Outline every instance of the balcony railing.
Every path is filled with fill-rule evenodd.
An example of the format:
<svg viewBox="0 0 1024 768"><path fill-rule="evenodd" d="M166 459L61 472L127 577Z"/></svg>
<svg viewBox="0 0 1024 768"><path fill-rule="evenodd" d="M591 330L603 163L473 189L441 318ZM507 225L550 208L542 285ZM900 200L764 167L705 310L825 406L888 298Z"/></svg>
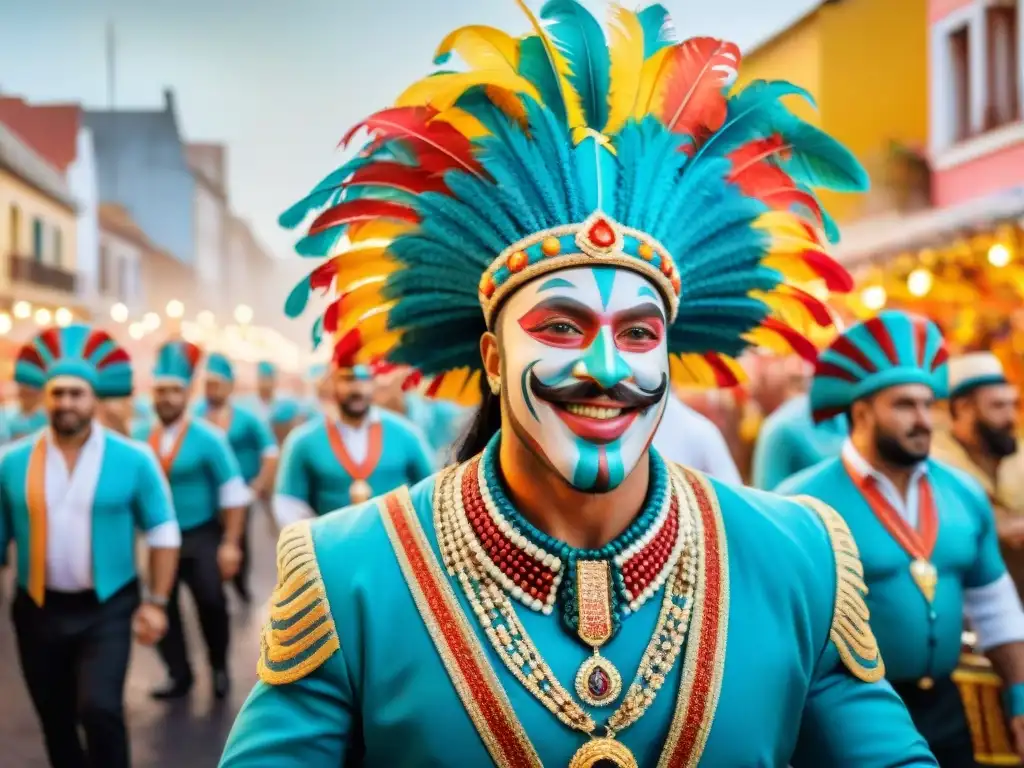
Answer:
<svg viewBox="0 0 1024 768"><path fill-rule="evenodd" d="M77 277L75 273L61 268L46 264L28 256L13 255L9 256L9 276L11 281L27 283L67 293L74 293L76 289Z"/></svg>

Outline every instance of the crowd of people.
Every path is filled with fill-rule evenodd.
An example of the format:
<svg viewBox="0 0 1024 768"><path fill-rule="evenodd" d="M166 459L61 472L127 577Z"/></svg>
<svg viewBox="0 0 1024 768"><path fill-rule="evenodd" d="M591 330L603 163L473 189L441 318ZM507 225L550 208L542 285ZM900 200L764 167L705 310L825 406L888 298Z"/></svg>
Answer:
<svg viewBox="0 0 1024 768"><path fill-rule="evenodd" d="M941 328L927 318L892 309L852 324L819 351L788 320L795 305L824 328L833 316L805 287L848 288L848 276L826 253L837 232L815 190L860 191L869 183L856 157L779 101L804 91L780 80L735 89L740 49L716 38L671 39L665 8L613 9L609 35L576 0L552 0L522 39L479 25L455 31L440 46L438 63L457 52L468 70L434 72L364 123L370 141L282 217L292 226L317 213L296 249L328 272L337 300L323 320L335 350L313 407L277 396L273 367L262 364L256 397L235 395L231 360L170 338L156 356L150 411L125 416L133 394L130 359L106 331L79 325L45 330L21 349L14 372L22 401L0 464L0 535L12 542L18 582L13 614L22 668L54 768L130 766L122 700L131 639L157 646L169 673L157 699L188 696L194 682L177 599L182 583L193 595L217 697L228 691L226 584L250 600L246 539L254 503L268 505L279 528L276 580L261 641L257 683L241 710L219 760L222 768L374 766L765 766L879 768L1015 764L1024 758L1024 612L1017 390L991 353L950 356ZM788 401L763 423L748 488L715 426L676 397L674 385L738 387L743 353L755 346L799 355L815 363L807 392ZM150 554L146 570L134 564L139 530Z"/></svg>

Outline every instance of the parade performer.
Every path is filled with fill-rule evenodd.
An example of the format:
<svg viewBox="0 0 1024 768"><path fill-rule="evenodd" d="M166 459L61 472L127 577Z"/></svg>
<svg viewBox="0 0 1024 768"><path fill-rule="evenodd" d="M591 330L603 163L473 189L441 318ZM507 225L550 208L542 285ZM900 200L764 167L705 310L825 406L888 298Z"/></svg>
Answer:
<svg viewBox="0 0 1024 768"><path fill-rule="evenodd" d="M218 699L226 696L230 684L227 666L229 627L226 596L221 581L233 579L241 562L241 542L245 521L245 511L252 499L224 431L201 419L190 419L187 413L193 379L203 353L194 344L181 340L171 340L159 347L153 373L153 399L157 420L138 431L135 438L148 443L158 456L169 483L182 534L180 569L168 605L168 631L158 647L169 674L168 684L153 691L154 699L171 699L188 695L194 680L184 636L178 596L180 581L186 584L195 602L212 669L214 694Z"/></svg>
<svg viewBox="0 0 1024 768"><path fill-rule="evenodd" d="M365 123L372 139L360 155L287 216L342 198L315 221L299 249L331 248L344 224L348 241L328 264L342 296L325 321L327 331L361 334L365 359L378 354L440 379L437 396L457 396L483 379L486 395L456 465L411 488L283 531L279 547L280 583L273 598L256 688L239 715L221 762L225 768L358 765L559 766L934 766L901 703L886 684L859 588L859 561L845 525L833 511L725 485L667 462L648 447L661 417L672 373L694 382L734 385L740 372L735 357L752 344L791 344L813 355L801 338L771 315L776 302L822 307L784 281L821 272L841 288L850 284L817 239L820 205L804 184L860 189L867 183L860 165L831 138L791 115L777 97L804 92L788 83L757 83L727 99L740 60L737 46L705 37L674 44L663 39L667 13L658 5L636 13L614 5L609 44L590 12L570 0L553 0L521 40L487 27L466 27L445 38L437 62L455 50L471 70L430 76Z"/></svg>
<svg viewBox="0 0 1024 768"><path fill-rule="evenodd" d="M242 478L251 490L254 500L270 501L279 451L276 440L267 421L247 408L238 406L233 402L234 372L231 362L221 352L208 355L206 366L205 398L197 404L194 414L219 427L226 435L241 472ZM247 603L252 599L248 581L250 564L249 529L252 507L245 510L245 522L241 539L242 559L232 582L239 596Z"/></svg>
<svg viewBox="0 0 1024 768"><path fill-rule="evenodd" d="M370 365L354 363L356 351L351 338L338 344L330 377L334 387L337 417L329 416L311 421L295 430L285 442L276 482L273 504L274 516L281 526L365 501L403 485L416 483L434 472L432 453L421 432L407 419L373 405L373 377Z"/></svg>
<svg viewBox="0 0 1024 768"><path fill-rule="evenodd" d="M937 430L933 447L934 457L967 473L981 485L994 509L1003 557L1020 594L1024 588L1024 491L1024 455L1018 450L1019 396L1017 387L1008 382L1000 360L990 353L978 352L951 359L949 364L950 390L949 408L950 422L949 429Z"/></svg>
<svg viewBox="0 0 1024 768"><path fill-rule="evenodd" d="M940 330L926 318L890 311L847 330L820 356L809 397L817 422L847 412L852 429L840 455L782 483L780 492L810 496L834 507L848 523L863 560L871 622L891 681L942 766L975 766L974 750L981 756L999 751L997 744L972 744L968 720L994 731L1004 728L1001 715L964 710L953 674L959 661L965 610L980 644L1008 685L1013 749L1024 758L1024 612L1000 555L992 510L980 487L964 474L930 458L933 401L947 397L947 354ZM968 709L979 709L984 702L973 701Z"/></svg>
<svg viewBox="0 0 1024 768"><path fill-rule="evenodd" d="M9 416L8 427L9 439L16 440L37 432L48 425L48 416L44 406L42 390L34 386L18 381L16 376L17 398L17 404L14 412Z"/></svg>
<svg viewBox="0 0 1024 768"><path fill-rule="evenodd" d="M180 535L168 489L155 456L148 448L102 427L97 420L98 399L129 397L132 389L132 371L127 353L106 333L81 324L45 330L21 349L14 367L17 380L43 392L49 427L13 446L0 463L0 559L13 538L17 555L17 589L12 609L20 665L42 728L50 764L55 768L127 768L131 765L123 702L133 631L137 640L150 646L161 638L167 627L166 609L176 570ZM136 563L136 530L143 531L149 551L148 588L141 600Z"/></svg>
<svg viewBox="0 0 1024 768"><path fill-rule="evenodd" d="M809 400L806 394L793 397L778 408L764 420L755 444L752 471L752 486L767 490L774 490L786 479L824 460L838 457L848 434L848 425L845 415L841 414L817 425L812 418Z"/></svg>
<svg viewBox="0 0 1024 768"><path fill-rule="evenodd" d="M282 443L287 435L299 422L300 410L294 398L283 395L278 392L278 378L276 366L268 361L260 361L257 366L257 391L253 403L254 409L271 427L278 443Z"/></svg>

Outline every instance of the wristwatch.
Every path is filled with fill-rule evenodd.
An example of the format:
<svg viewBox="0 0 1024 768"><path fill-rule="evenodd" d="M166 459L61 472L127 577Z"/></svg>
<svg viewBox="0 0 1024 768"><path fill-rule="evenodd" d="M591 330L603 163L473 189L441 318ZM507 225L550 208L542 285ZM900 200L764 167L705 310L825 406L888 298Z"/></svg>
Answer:
<svg viewBox="0 0 1024 768"><path fill-rule="evenodd" d="M162 608L166 608L169 602L169 598L166 596L147 594L143 602Z"/></svg>

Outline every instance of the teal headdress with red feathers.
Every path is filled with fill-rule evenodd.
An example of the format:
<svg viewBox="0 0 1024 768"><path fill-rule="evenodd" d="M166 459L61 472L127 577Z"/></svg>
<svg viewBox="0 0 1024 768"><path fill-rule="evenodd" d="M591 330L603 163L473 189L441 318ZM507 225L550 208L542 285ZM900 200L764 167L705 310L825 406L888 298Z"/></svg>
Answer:
<svg viewBox="0 0 1024 768"><path fill-rule="evenodd" d="M14 379L18 383L40 389L53 379L66 376L80 379L88 383L99 398L114 398L127 397L132 394L133 382L132 368L128 353L106 332L81 323L63 327L55 327L44 330L21 348L15 363Z"/></svg>
<svg viewBox="0 0 1024 768"><path fill-rule="evenodd" d="M832 291L850 290L850 278L825 252L838 235L813 190L862 191L868 180L858 161L832 137L794 115L779 100L787 95L812 100L805 90L783 81L756 81L732 96L741 56L736 45L708 37L671 42L667 12L658 4L635 13L613 4L607 31L577 0L548 0L537 17L519 0L533 31L520 39L488 26L462 27L443 40L434 63L446 67L454 52L466 68L438 71L408 88L393 106L369 117L345 135L345 145L363 128L370 134L368 144L280 218L284 226L297 226L312 212L321 210L295 248L303 256L330 257L290 295L285 311L299 315L311 290L335 288L337 296L318 325L350 345L357 334L359 354L367 361L383 356L436 377L435 394L453 397L477 392L478 342L505 298L521 284L543 273L583 263L605 263L642 273L660 290L670 311L669 347L675 380L730 387L742 376L735 357L752 345L814 357L814 347L784 319L796 311L822 326L832 322L828 309L799 286L821 280Z"/></svg>

